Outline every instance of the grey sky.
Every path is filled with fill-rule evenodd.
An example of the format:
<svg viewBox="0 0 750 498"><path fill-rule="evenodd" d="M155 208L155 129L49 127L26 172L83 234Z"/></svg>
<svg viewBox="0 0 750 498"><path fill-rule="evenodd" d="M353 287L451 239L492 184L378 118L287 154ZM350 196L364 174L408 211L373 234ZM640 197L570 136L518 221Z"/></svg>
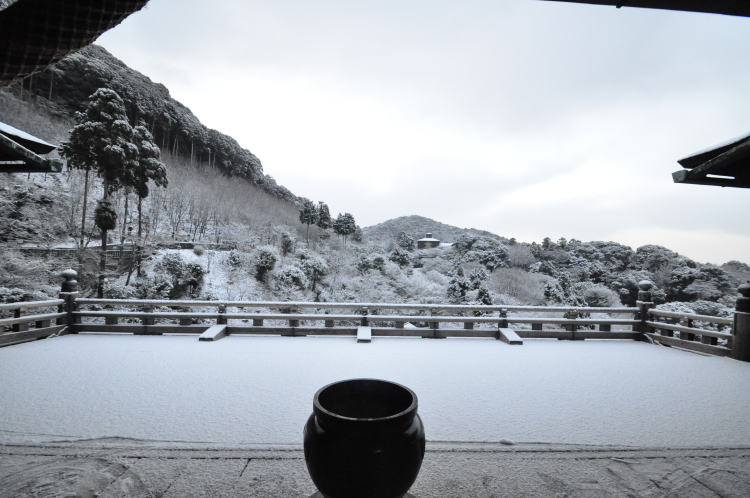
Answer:
<svg viewBox="0 0 750 498"><path fill-rule="evenodd" d="M266 172L299 195L328 202L333 212L350 211L362 226L407 214L420 214L454 225L481 228L529 242L545 236L618 241L634 246L655 242L702 261L750 260L750 190L672 184L670 173L679 168L675 161L702 148L750 132L750 58L750 18L519 0L444 2L242 1L152 0L146 8L100 38L99 42L126 63L166 86L207 125L230 135L261 158Z"/></svg>

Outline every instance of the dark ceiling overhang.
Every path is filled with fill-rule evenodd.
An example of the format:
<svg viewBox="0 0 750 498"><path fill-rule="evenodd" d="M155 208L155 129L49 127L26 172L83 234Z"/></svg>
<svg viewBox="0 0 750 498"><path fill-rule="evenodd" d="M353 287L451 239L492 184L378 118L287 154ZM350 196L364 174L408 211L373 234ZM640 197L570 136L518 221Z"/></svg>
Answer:
<svg viewBox="0 0 750 498"><path fill-rule="evenodd" d="M623 7L635 7L687 11L721 14L739 16L750 16L750 0L623 0L619 1L595 0L542 0L545 1L558 1L572 3L581 3L614 6L618 8Z"/></svg>
<svg viewBox="0 0 750 498"><path fill-rule="evenodd" d="M674 182L679 183L707 185L730 187L750 188L750 135L695 154L677 161L685 169L677 171L672 174Z"/></svg>
<svg viewBox="0 0 750 498"><path fill-rule="evenodd" d="M0 0L0 86L9 85L47 67L72 52L90 44L103 33L118 24L132 13L142 8L149 0L76 0L72 1L52 0Z"/></svg>
<svg viewBox="0 0 750 498"><path fill-rule="evenodd" d="M60 172L62 168L62 161L55 158L45 158L40 155L55 151L57 147L29 134L15 128L4 123L0 122L0 173Z"/></svg>

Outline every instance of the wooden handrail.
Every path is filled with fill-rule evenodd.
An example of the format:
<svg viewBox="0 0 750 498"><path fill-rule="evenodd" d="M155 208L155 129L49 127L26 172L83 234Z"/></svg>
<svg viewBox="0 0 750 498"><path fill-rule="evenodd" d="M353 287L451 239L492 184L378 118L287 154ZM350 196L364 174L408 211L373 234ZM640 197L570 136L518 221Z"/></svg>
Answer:
<svg viewBox="0 0 750 498"><path fill-rule="evenodd" d="M63 305L65 301L61 299L50 299L52 300L36 301L30 301L11 303L6 303L0 304L0 311L11 311L19 309L23 309L41 307L54 306Z"/></svg>
<svg viewBox="0 0 750 498"><path fill-rule="evenodd" d="M663 322L647 321L646 324L655 329L660 329L681 332L691 333L696 335L720 338L727 339L731 339L732 335L733 334L697 328L665 323Z"/></svg>
<svg viewBox="0 0 750 498"><path fill-rule="evenodd" d="M145 299L138 300L116 299L80 298L75 300L79 306L90 305L119 305L142 306L187 307L216 307L221 306L237 308L308 308L331 309L356 309L367 308L371 310L414 310L437 311L484 311L488 312L497 311L568 312L593 313L612 313L633 314L639 312L636 307L601 307L542 306L486 305L459 305L415 303L343 303L319 302L239 301L197 300L158 300Z"/></svg>

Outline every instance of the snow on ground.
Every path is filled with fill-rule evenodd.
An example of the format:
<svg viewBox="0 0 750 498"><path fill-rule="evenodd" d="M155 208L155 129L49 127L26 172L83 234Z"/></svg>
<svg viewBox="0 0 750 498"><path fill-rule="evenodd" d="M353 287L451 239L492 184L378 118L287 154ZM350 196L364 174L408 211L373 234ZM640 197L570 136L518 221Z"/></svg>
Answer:
<svg viewBox="0 0 750 498"><path fill-rule="evenodd" d="M231 337L212 343L199 342L195 336L80 335L43 340L0 349L0 442L117 436L168 441L198 441L225 444L301 444L303 424L311 411L313 393L327 383L345 378L374 377L396 381L413 388L419 397L419 409L430 441L501 441L686 447L750 445L750 364L629 341L588 341L527 340L522 347L484 339L449 339L375 338L371 344L359 344L351 337Z"/></svg>

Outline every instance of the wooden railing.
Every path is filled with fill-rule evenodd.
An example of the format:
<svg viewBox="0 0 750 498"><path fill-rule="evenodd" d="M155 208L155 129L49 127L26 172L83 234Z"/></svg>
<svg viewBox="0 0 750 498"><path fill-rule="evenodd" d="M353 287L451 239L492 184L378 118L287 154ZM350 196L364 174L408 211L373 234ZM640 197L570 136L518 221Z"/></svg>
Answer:
<svg viewBox="0 0 750 498"><path fill-rule="evenodd" d="M55 300L35 301L6 304L0 304L0 346L10 345L46 337L62 332L67 325L67 314L64 309L65 299L56 299ZM30 309L34 311L29 314Z"/></svg>
<svg viewBox="0 0 750 498"><path fill-rule="evenodd" d="M466 337L486 337L500 339L513 344L520 344L524 338L551 338L572 340L595 339L619 339L644 340L713 355L730 356L750 362L750 283L740 286L734 318L682 313L653 309L649 282L640 282L637 307L595 307L427 304L413 303L371 303L265 302L192 300L142 300L78 298L75 270L65 270L60 299L0 305L0 347L63 333L98 332L158 335L165 334L199 334L201 340L215 340L230 334L248 334L294 336L317 335L352 335L367 342L374 336L413 336L427 338Z"/></svg>
<svg viewBox="0 0 750 498"><path fill-rule="evenodd" d="M650 320L645 321L650 330L646 335L653 340L660 343L715 355L727 356L731 354L732 342L732 333L733 319L713 316L665 311L651 308L648 312Z"/></svg>
<svg viewBox="0 0 750 498"><path fill-rule="evenodd" d="M227 325L226 334L276 334L288 336L317 335L356 335L359 326L369 326L373 336L415 336L435 338L454 337L498 337L498 329L513 329L521 338L600 339L633 339L640 334L632 329L641 322L634 318L638 308L622 307L612 308L456 305L407 303L343 303L146 300L76 299L71 332L119 332L143 334L182 333L202 333L210 324ZM626 318L589 317L590 313L612 315L630 315ZM553 314L542 317L533 314Z"/></svg>

